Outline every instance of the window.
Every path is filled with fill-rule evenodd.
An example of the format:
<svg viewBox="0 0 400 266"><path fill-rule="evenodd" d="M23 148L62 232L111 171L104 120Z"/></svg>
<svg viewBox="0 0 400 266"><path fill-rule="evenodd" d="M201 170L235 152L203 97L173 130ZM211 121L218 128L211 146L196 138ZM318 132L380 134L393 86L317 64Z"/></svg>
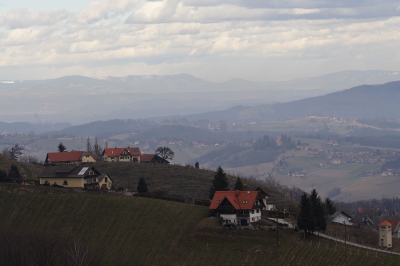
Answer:
<svg viewBox="0 0 400 266"><path fill-rule="evenodd" d="M105 178L105 182L108 182L107 175Z"/></svg>
<svg viewBox="0 0 400 266"><path fill-rule="evenodd" d="M68 180L64 180L63 183L63 185L68 185Z"/></svg>
<svg viewBox="0 0 400 266"><path fill-rule="evenodd" d="M259 209L256 209L256 212L259 213Z"/></svg>
<svg viewBox="0 0 400 266"><path fill-rule="evenodd" d="M245 200L241 203L246 204L249 202L246 200Z"/></svg>
<svg viewBox="0 0 400 266"><path fill-rule="evenodd" d="M217 202L218 204L221 203L221 200L218 200Z"/></svg>

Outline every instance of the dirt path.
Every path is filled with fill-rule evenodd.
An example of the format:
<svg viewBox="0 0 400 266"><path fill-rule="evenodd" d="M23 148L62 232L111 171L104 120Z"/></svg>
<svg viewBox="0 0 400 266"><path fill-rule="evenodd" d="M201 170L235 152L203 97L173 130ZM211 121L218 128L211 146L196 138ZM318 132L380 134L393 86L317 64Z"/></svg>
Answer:
<svg viewBox="0 0 400 266"><path fill-rule="evenodd" d="M351 246L365 249L373 251L385 253L389 254L398 255L400 256L400 253L390 251L381 249L374 248L367 246L362 245L347 241L346 240L346 245L347 245ZM342 243L345 243L345 241L340 239L335 238L322 233L317 234L321 237L335 241Z"/></svg>

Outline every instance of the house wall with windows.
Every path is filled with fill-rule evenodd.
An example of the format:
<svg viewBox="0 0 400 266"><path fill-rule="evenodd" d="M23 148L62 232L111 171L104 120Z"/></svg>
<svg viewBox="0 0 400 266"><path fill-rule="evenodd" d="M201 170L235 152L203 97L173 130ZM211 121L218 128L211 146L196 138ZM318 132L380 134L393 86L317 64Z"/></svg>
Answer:
<svg viewBox="0 0 400 266"><path fill-rule="evenodd" d="M105 185L107 189L111 189L112 185L112 181L110 177L107 174L103 179L98 181L99 182L99 186L101 189L103 185Z"/></svg>
<svg viewBox="0 0 400 266"><path fill-rule="evenodd" d="M261 220L261 210L257 208L258 209L254 209L250 211L249 212L250 216L249 219L249 223L256 222L259 220Z"/></svg>
<svg viewBox="0 0 400 266"><path fill-rule="evenodd" d="M88 155L83 155L81 159L82 163L94 163L98 162L92 157L94 156Z"/></svg>
<svg viewBox="0 0 400 266"><path fill-rule="evenodd" d="M82 178L73 178L69 177L61 178L59 177L55 178L51 178L45 177L47 178L40 178L40 184L44 184L47 182L51 185L55 184L66 187L67 188L83 188L84 186L84 179Z"/></svg>

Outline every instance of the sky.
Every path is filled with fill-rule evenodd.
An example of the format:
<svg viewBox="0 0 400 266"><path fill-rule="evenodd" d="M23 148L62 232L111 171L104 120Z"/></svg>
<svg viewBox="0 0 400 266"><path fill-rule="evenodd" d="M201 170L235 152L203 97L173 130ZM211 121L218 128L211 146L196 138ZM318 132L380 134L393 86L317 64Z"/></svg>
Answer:
<svg viewBox="0 0 400 266"><path fill-rule="evenodd" d="M0 80L43 79L72 75L95 77L156 74L160 75L186 73L211 81L224 81L234 78L241 78L254 81L281 80L315 76L346 70L400 70L400 2L389 0L360 0L354 1L334 0L230 0L163 0L159 1L125 0L0 0Z"/></svg>

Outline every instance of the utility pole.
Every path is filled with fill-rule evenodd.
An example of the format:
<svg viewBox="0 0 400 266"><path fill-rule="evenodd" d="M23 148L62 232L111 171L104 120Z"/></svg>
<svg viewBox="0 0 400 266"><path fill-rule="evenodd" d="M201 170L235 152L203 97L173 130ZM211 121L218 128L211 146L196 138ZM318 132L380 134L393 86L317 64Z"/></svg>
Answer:
<svg viewBox="0 0 400 266"><path fill-rule="evenodd" d="M346 235L347 237L346 232L346 224L344 219L343 221L345 229L345 243L344 241L345 245L345 263L347 261L347 257L346 242Z"/></svg>
<svg viewBox="0 0 400 266"><path fill-rule="evenodd" d="M276 229L277 235L276 233L277 240L276 238L277 242L277 247L279 247L279 232L278 228L279 230L278 226L278 222L277 209L276 212Z"/></svg>

